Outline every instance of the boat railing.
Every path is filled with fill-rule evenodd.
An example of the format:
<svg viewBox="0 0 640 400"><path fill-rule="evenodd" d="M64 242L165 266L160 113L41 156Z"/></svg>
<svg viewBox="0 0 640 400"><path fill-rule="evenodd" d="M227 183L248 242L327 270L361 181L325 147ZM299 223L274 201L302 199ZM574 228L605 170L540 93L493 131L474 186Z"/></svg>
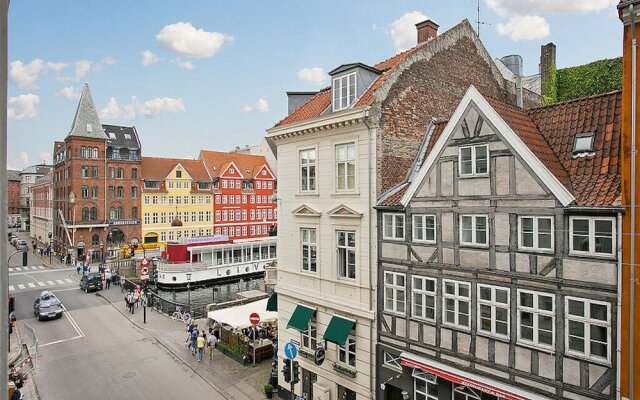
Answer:
<svg viewBox="0 0 640 400"><path fill-rule="evenodd" d="M176 273L190 271L198 271L205 270L209 268L208 264L203 262L191 263L186 262L184 263L158 263L157 268L158 272L171 273Z"/></svg>

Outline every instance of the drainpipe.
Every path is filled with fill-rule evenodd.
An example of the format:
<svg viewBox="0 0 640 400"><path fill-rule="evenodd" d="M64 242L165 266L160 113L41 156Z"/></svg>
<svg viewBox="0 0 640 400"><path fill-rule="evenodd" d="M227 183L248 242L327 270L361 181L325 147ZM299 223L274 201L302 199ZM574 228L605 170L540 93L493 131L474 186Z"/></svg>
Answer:
<svg viewBox="0 0 640 400"><path fill-rule="evenodd" d="M372 175L374 176L372 169L372 128L370 125L370 109L367 109L363 120L367 128L368 136L368 165L367 169L368 175L368 224L369 246L369 306L374 316L369 327L370 343L370 398L375 400L375 394L376 390L375 383L375 356L376 352L375 345L378 339L373 336L375 332L374 327L377 320L377 315L375 307L373 307L374 294L373 277L374 268L377 268L377 253L372 257L373 249L378 247L373 245L372 238L377 242L377 234L372 234L372 218L374 214L373 210L372 197L373 184L372 183Z"/></svg>
<svg viewBox="0 0 640 400"><path fill-rule="evenodd" d="M623 264L622 259L623 254L622 237L622 214L620 211L617 216L617 233L618 237L617 246L617 260L618 258L617 267L617 300L616 311L617 315L616 334L617 345L616 358L617 371L616 398L617 400L621 400L621 375L620 371L621 367L621 346L622 336L621 332L622 302L622 286L623 281L622 276L622 268Z"/></svg>
<svg viewBox="0 0 640 400"><path fill-rule="evenodd" d="M629 390L630 398L633 398L634 388L634 330L635 320L634 316L635 312L635 252L636 196L636 115L636 38L635 15L634 4L630 3L629 9L632 38L632 52L631 113L631 203L630 220L631 218L630 231L630 301L629 360Z"/></svg>

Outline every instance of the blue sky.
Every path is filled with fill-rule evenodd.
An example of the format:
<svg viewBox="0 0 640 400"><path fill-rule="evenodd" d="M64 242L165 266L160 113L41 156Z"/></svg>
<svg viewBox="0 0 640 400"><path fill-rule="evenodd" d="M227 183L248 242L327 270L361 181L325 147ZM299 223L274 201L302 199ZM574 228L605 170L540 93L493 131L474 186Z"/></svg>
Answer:
<svg viewBox="0 0 640 400"><path fill-rule="evenodd" d="M441 33L466 18L475 26L477 0L418 1L408 0L326 0L322 1L266 0L130 1L66 0L62 1L12 0L9 11L9 79L8 168L19 169L44 161L50 163L54 140L63 140L69 131L83 83L88 82L103 123L136 127L142 142L144 156L195 158L200 149L227 151L237 146L259 144L267 129L287 115L286 91L317 90L329 84L327 72L344 63L359 62L372 65L415 44L415 23L427 17L438 23ZM481 26L480 38L493 58L511 54L523 55L525 74L537 73L541 44L556 43L558 68L621 56L622 25L617 17L614 0L480 0L481 19L489 24Z"/></svg>

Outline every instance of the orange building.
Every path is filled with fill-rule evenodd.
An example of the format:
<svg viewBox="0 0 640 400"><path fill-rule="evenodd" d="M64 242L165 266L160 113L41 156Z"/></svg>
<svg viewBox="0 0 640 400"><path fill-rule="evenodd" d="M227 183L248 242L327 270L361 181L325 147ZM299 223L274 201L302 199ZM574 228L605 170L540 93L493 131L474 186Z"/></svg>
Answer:
<svg viewBox="0 0 640 400"><path fill-rule="evenodd" d="M633 140L634 135L638 141L638 119L637 102L639 95L637 77L640 64L635 43L640 37L640 0L622 0L618 6L620 18L624 25L623 44L622 131L622 184L621 201L625 208L622 237L623 261L621 289L622 290L621 331L628 334L621 335L620 350L620 392L622 399L640 399L640 284L640 267L640 220L638 216L639 184L637 176L640 172L639 164L634 160L633 147L637 149L640 145Z"/></svg>

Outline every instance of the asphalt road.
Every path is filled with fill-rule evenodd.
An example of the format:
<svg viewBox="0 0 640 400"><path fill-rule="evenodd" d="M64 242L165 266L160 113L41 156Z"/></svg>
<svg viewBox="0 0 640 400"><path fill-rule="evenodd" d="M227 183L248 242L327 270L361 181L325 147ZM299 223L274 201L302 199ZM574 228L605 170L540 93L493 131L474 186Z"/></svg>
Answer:
<svg viewBox="0 0 640 400"><path fill-rule="evenodd" d="M26 270L15 270L22 263L15 255L9 267L14 269L9 278L10 296L16 297L16 316L20 325L28 324L35 329L39 344L34 378L42 400L84 400L88 398L107 399L208 399L224 399L205 380L173 355L150 335L133 324L103 298L93 293L86 294L79 289L75 269L58 270L40 269L35 257L30 257L30 261L35 263ZM67 310L60 319L48 321L38 321L33 314L32 303L43 289L54 291Z"/></svg>

